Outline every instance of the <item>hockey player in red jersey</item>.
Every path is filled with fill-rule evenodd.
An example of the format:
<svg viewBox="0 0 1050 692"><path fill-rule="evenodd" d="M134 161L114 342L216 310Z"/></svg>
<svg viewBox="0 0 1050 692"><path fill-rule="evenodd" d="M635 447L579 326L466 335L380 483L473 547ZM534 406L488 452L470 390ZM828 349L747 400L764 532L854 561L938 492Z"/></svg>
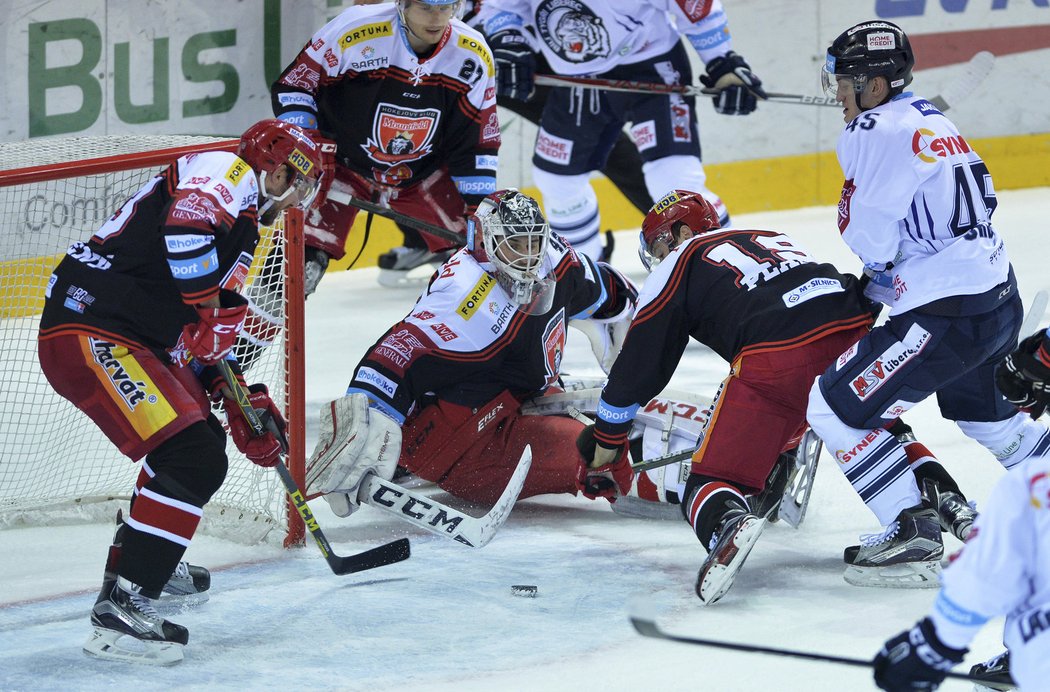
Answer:
<svg viewBox="0 0 1050 692"><path fill-rule="evenodd" d="M855 277L841 274L831 264L820 264L789 236L769 230L720 230L719 216L711 204L696 192L674 191L656 203L644 220L641 238L643 263L652 271L640 294L637 311L599 402L596 423L583 431L578 442L584 461L579 466L577 484L585 496L615 498L628 492L632 476L627 455L626 433L640 406L668 383L691 337L708 346L733 366L717 394L682 494L681 511L709 554L697 577L696 592L705 603L715 603L727 590L767 521L762 511L749 505L748 497L764 491L779 456L796 448L805 429L806 400L813 380L843 351L867 332L873 318Z"/></svg>
<svg viewBox="0 0 1050 692"><path fill-rule="evenodd" d="M335 142L335 178L325 201L307 217L307 293L313 292L331 257L341 259L349 231L358 210L347 203L352 196L379 203L412 217L463 234L468 213L496 187L496 168L500 134L495 99L495 69L492 55L481 34L454 18L460 0L397 0L392 3L350 7L317 32L272 86L272 105L277 118L319 131ZM397 248L379 257L382 283L395 283L407 270L434 260L453 246L448 241L425 235L409 246Z"/></svg>
<svg viewBox="0 0 1050 692"><path fill-rule="evenodd" d="M200 521L204 506L227 475L226 435L208 400L224 395L217 363L229 355L246 316L246 300L239 295L259 240L259 225L272 223L285 208L309 206L320 188L323 167L320 148L297 125L266 119L247 129L236 152L205 152L181 157L143 186L87 241L72 244L48 283L38 342L39 363L51 386L90 417L125 456L142 462L128 513L110 549L102 589L90 615L94 631L83 650L97 657L160 664L177 663L188 640L188 629L159 617L152 604L178 567ZM281 448L273 433L254 438L236 403L226 402L227 420L236 446L253 462L266 467L278 463ZM252 405L281 425L285 422L263 385L252 385Z"/></svg>
<svg viewBox="0 0 1050 692"><path fill-rule="evenodd" d="M349 419L335 421L333 428L358 441L334 458L314 456L307 466L308 492L323 494L338 514L346 516L358 505L357 491L369 471L389 480L398 465L464 499L491 504L502 493L526 444L532 445L532 467L519 497L548 493L575 493L574 476L579 458L573 443L583 424L567 416L522 414L522 402L557 390L569 319L588 319L610 328L631 318L637 293L625 278L605 264L577 254L551 231L535 200L515 190L502 190L483 201L468 227L468 244L443 265L407 317L396 324L368 351L355 370L343 402L354 412ZM321 430L319 450L332 431Z"/></svg>

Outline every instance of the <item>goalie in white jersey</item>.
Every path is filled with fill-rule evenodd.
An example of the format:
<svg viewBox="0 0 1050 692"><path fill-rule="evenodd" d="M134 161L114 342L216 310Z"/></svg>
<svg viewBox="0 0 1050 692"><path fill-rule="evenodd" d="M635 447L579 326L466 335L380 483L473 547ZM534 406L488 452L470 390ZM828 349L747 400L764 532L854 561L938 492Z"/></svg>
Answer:
<svg viewBox="0 0 1050 692"><path fill-rule="evenodd" d="M810 394L808 421L839 461L838 466L887 530L845 552L846 580L857 585L936 587L943 549L941 531L948 528L941 506L958 489L918 486L908 470L904 449L882 426L935 393L943 417L955 421L966 435L985 446L1007 469L1050 448L1050 433L1006 400L995 385L995 367L1015 347L1023 310L1004 244L991 222L996 203L992 180L983 161L956 128L932 103L906 91L915 61L906 34L893 23L874 21L857 25L840 35L829 48L823 75L826 88L842 103L846 124L836 150L845 176L837 220L844 242L864 261L868 296L890 306L890 318L845 352L819 379Z"/></svg>

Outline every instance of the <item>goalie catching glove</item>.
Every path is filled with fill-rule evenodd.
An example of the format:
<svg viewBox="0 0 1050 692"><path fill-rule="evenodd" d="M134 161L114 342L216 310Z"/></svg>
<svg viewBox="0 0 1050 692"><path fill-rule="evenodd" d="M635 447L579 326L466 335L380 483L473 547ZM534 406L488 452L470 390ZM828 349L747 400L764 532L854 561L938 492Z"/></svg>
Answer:
<svg viewBox="0 0 1050 692"><path fill-rule="evenodd" d="M611 447L595 439L595 427L592 423L583 429L575 442L582 458L578 463L575 482L578 490L586 497L593 500L601 496L614 503L618 496L626 495L631 489L634 474L631 468L626 440L617 447Z"/></svg>
<svg viewBox="0 0 1050 692"><path fill-rule="evenodd" d="M285 450L284 435L287 425L283 416L269 396L267 387L263 384L254 384L249 387L248 401L259 416L266 430L262 435L255 435L236 401L225 397L223 403L231 435L237 448L253 463L263 467L272 467L281 461L281 453Z"/></svg>
<svg viewBox="0 0 1050 692"><path fill-rule="evenodd" d="M348 516L359 507L358 493L367 475L371 472L387 481L393 477L401 449L401 429L398 423L377 408L370 407L367 394L353 393L332 402L322 409L320 437L314 451L307 463L306 477L308 495L323 494L336 514L343 517Z"/></svg>

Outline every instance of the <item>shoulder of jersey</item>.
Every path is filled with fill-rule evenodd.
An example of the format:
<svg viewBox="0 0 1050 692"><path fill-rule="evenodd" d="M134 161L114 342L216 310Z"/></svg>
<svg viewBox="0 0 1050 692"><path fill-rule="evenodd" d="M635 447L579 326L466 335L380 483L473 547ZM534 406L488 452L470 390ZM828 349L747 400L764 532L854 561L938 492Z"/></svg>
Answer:
<svg viewBox="0 0 1050 692"><path fill-rule="evenodd" d="M446 48L452 48L455 53L463 54L467 57L472 56L476 57L485 68L487 77L493 77L495 73L495 65L491 50L487 44L482 33L455 18L451 23L452 32L449 38L449 44Z"/></svg>
<svg viewBox="0 0 1050 692"><path fill-rule="evenodd" d="M243 160L232 152L217 151L194 154L181 158L178 187L193 187L210 193L222 204L225 209L235 216L242 210L258 202L258 182L253 169Z"/></svg>
<svg viewBox="0 0 1050 692"><path fill-rule="evenodd" d="M356 46L363 48L368 44L394 38L396 14L396 3L381 3L374 5L351 6L345 10L319 32L318 38L311 47L315 51L323 53L326 45L339 53Z"/></svg>

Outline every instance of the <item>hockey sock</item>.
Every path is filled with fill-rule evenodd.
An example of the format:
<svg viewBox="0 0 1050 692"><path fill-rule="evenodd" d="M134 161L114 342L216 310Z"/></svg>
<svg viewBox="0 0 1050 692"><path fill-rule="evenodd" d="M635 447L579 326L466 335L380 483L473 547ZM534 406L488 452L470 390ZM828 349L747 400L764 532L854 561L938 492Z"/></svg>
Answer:
<svg viewBox="0 0 1050 692"><path fill-rule="evenodd" d="M921 463L919 467L913 466L912 469L916 477L916 481L920 488L924 486L924 480L929 479L936 483L941 492L946 492L948 491L956 493L965 500L964 496L955 480L939 462L935 460L931 460ZM906 453L909 447L906 447Z"/></svg>
<svg viewBox="0 0 1050 692"><path fill-rule="evenodd" d="M745 497L738 488L721 480L695 474L689 480L685 494L688 499L683 508L687 519L704 548L709 550L717 538L717 532L726 514L733 510L747 511L748 506Z"/></svg>

